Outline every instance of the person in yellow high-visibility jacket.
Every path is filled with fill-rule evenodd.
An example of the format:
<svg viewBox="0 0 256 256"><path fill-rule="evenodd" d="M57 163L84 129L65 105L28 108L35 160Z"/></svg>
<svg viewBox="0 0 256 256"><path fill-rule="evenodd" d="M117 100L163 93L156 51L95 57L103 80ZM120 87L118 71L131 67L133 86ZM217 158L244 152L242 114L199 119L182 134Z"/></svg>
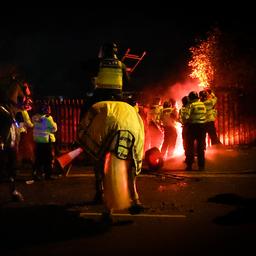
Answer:
<svg viewBox="0 0 256 256"><path fill-rule="evenodd" d="M18 111L16 115L16 119L19 124L18 128L19 132L18 154L18 161L21 166L25 161L31 164L31 166L34 160L34 151L33 134L32 136L33 130L33 126L34 126L29 115L28 111L23 107Z"/></svg>
<svg viewBox="0 0 256 256"><path fill-rule="evenodd" d="M81 110L80 119L81 119L86 111L95 103L100 101L111 100L122 100L122 96L123 88L126 87L130 78L126 66L123 62L118 59L117 55L118 49L116 43L110 42L112 43L106 43L101 47L98 59L97 67L94 68L95 70L92 75L93 85L94 83L94 89L92 93L92 96L87 99L84 105Z"/></svg>
<svg viewBox="0 0 256 256"><path fill-rule="evenodd" d="M160 115L160 121L164 131L164 138L163 143L161 149L162 156L168 158L172 157L175 148L177 137L176 122L178 119L178 113L174 105L171 105L171 102L165 101L163 105L163 108Z"/></svg>
<svg viewBox="0 0 256 256"><path fill-rule="evenodd" d="M206 112L206 108L203 102L200 102L198 92L192 91L188 94L190 104L188 110L188 115L186 116L188 124L187 137L187 144L186 157L185 161L187 166L186 169L188 171L192 170L192 166L194 162L195 152L194 153L195 147L195 143L196 141L197 160L197 164L200 171L203 171L205 168L205 141L206 135L205 128Z"/></svg>
<svg viewBox="0 0 256 256"><path fill-rule="evenodd" d="M221 144L221 143L218 137L215 125L215 121L217 116L217 111L215 107L217 102L217 98L215 94L210 90L208 89L206 89L199 92L199 94L200 100L205 104L207 113L206 114L206 119L205 126L206 132L209 136L211 141L211 145Z"/></svg>
<svg viewBox="0 0 256 256"><path fill-rule="evenodd" d="M102 195L109 215L115 209L119 210L127 208L131 211L141 210L141 206L139 200L139 196L137 192L135 178L141 172L142 165L144 142L144 131L143 122L139 114L133 106L125 102L115 101L101 101L92 106L81 121L78 127L78 142L83 146L84 150L92 156L95 161L94 166L96 182L96 195Z"/></svg>
<svg viewBox="0 0 256 256"><path fill-rule="evenodd" d="M150 142L150 148L156 147L156 148L160 149L163 139L163 131L161 130L160 119L160 115L162 111L162 109L161 98L157 97L155 97L154 99L153 97L152 103L149 108L147 116L148 128L148 134Z"/></svg>
<svg viewBox="0 0 256 256"><path fill-rule="evenodd" d="M33 132L33 137L35 144L35 161L33 169L33 174L34 178L39 178L38 174L45 174L45 179L52 179L57 178L53 174L54 144L56 140L55 133L57 130L57 124L51 115L51 108L49 104L45 104L43 103L40 107L38 112L32 116L32 121L34 125Z"/></svg>
<svg viewBox="0 0 256 256"><path fill-rule="evenodd" d="M182 106L179 110L178 120L182 125L182 134L183 146L185 154L186 155L187 150L187 146L188 128L188 124L189 106L189 100L188 96L183 96L181 100L182 102Z"/></svg>

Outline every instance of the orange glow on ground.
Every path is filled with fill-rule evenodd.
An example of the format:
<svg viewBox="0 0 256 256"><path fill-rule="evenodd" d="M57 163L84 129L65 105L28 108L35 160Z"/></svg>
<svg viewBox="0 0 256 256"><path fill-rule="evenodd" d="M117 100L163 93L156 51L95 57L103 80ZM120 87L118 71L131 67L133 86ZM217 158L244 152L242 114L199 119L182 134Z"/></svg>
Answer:
<svg viewBox="0 0 256 256"><path fill-rule="evenodd" d="M183 188L188 186L188 183L186 182L178 182L176 183L177 182L170 184L164 184L166 185L161 184L158 188L159 193L160 192L171 191L178 192L182 190Z"/></svg>
<svg viewBox="0 0 256 256"><path fill-rule="evenodd" d="M173 157L180 156L184 154L183 142L182 137L182 127L181 123L176 122L177 138L175 148L173 155Z"/></svg>

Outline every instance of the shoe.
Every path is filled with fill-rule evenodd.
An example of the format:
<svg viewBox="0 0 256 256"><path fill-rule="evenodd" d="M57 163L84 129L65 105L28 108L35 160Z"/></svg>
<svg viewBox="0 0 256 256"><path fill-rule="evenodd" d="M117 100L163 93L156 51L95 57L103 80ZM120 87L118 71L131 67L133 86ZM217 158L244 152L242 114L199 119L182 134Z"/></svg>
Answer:
<svg viewBox="0 0 256 256"><path fill-rule="evenodd" d="M136 203L132 204L128 209L128 212L133 215L142 213L142 211L143 213L145 209L142 204L138 203Z"/></svg>
<svg viewBox="0 0 256 256"><path fill-rule="evenodd" d="M14 202L23 202L24 201L24 197L23 196L19 191L15 190L14 190L11 195L13 203Z"/></svg>
<svg viewBox="0 0 256 256"><path fill-rule="evenodd" d="M198 171L199 170L200 171L204 171L205 169L205 167L199 167Z"/></svg>

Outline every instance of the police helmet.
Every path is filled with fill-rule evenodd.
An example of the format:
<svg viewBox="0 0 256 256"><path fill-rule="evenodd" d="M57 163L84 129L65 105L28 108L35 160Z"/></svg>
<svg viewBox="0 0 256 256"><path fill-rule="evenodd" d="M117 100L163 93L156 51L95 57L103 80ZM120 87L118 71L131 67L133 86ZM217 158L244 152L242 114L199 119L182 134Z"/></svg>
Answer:
<svg viewBox="0 0 256 256"><path fill-rule="evenodd" d="M170 107L170 103L167 101L166 100L163 104L163 108L169 108Z"/></svg>
<svg viewBox="0 0 256 256"><path fill-rule="evenodd" d="M189 102L189 97L187 96L185 96L181 99L183 106L186 106Z"/></svg>
<svg viewBox="0 0 256 256"><path fill-rule="evenodd" d="M38 105L38 110L39 114L45 115L49 115L51 112L51 110L50 105L46 102L40 102Z"/></svg>
<svg viewBox="0 0 256 256"><path fill-rule="evenodd" d="M188 96L190 101L194 100L199 99L198 93L195 91L191 91Z"/></svg>
<svg viewBox="0 0 256 256"><path fill-rule="evenodd" d="M118 50L117 44L114 42L107 42L106 44L105 42L101 48L101 54L102 56L100 57L112 57L117 54Z"/></svg>
<svg viewBox="0 0 256 256"><path fill-rule="evenodd" d="M206 100L208 95L207 91L203 90L199 92L199 98L203 101L205 101Z"/></svg>

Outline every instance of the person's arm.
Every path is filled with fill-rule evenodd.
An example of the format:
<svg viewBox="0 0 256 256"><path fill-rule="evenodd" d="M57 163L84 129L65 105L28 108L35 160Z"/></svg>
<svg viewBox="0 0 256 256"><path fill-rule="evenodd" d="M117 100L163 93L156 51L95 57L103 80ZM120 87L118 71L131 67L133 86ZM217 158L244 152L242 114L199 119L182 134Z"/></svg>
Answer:
<svg viewBox="0 0 256 256"><path fill-rule="evenodd" d="M52 133L56 132L57 130L57 123L55 122L54 121L52 116L48 116L46 117L47 119L48 127Z"/></svg>
<svg viewBox="0 0 256 256"><path fill-rule="evenodd" d="M33 126L33 124L27 111L28 110L23 110L21 113L24 121L27 127L28 127L32 128Z"/></svg>

